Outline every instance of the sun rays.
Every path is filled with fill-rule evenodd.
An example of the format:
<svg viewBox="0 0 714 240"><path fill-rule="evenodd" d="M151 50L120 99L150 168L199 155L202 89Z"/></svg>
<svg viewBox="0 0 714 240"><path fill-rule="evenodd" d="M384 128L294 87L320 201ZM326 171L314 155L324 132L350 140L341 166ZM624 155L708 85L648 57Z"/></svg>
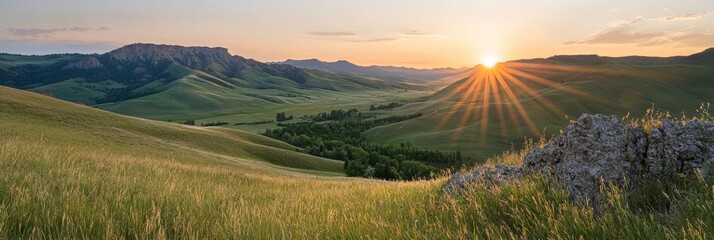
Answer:
<svg viewBox="0 0 714 240"><path fill-rule="evenodd" d="M483 58L483 66L490 68L494 67L497 63L497 58L493 55L488 55Z"/></svg>
<svg viewBox="0 0 714 240"><path fill-rule="evenodd" d="M486 141L490 130L494 129L492 121L496 121L501 136L508 136L507 131L519 131L523 129L535 134L540 132L531 114L537 112L524 106L525 101L535 105L539 110L543 110L558 116L565 116L564 112L556 107L545 95L553 91L558 91L581 98L597 102L604 102L561 81L555 81L539 76L538 71L544 69L566 72L570 74L576 74L589 71L588 68L576 66L563 66L551 64L509 62L499 63L484 61L484 64L477 66L469 77L448 92L445 99L454 101L453 105L441 118L436 128L440 130L447 126L455 126L452 141L458 140L467 127L478 127L480 141ZM453 119L459 114L458 119Z"/></svg>

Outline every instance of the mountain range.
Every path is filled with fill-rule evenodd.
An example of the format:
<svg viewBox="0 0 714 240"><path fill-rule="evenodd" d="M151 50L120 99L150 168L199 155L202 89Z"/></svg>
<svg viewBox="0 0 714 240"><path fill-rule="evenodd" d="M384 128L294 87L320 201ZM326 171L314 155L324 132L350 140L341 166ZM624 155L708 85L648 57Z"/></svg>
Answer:
<svg viewBox="0 0 714 240"><path fill-rule="evenodd" d="M391 81L398 82L417 83L438 86L444 86L454 82L448 80L468 72L471 68L447 68L419 69L403 67L385 66L359 66L350 62L343 60L332 62L321 61L317 59L295 60L290 59L283 62L279 62L279 64L286 64L305 69L309 69L327 71L337 73L355 75L367 77L375 77Z"/></svg>
<svg viewBox="0 0 714 240"><path fill-rule="evenodd" d="M231 55L226 48L192 47L149 44L131 44L104 54L69 54L38 56L27 56L7 54L0 54L0 84L17 88L50 93L54 96L65 100L82 103L125 114L154 118L188 117L235 113L237 109L257 109L286 104L308 104L338 98L346 93L388 92L392 91L429 90L430 87L316 70L303 69L284 64L268 64L239 56Z"/></svg>
<svg viewBox="0 0 714 240"><path fill-rule="evenodd" d="M365 135L371 140L389 144L409 143L419 147L447 150L461 150L465 156L482 160L521 142L523 138L554 134L571 119L583 113L628 114L641 115L650 107L674 113L686 111L691 115L702 104L714 100L714 48L687 56L663 57L606 57L594 55L566 55L504 62L491 69L481 66L468 69L440 69L424 70L378 66L362 67L343 61L329 63L316 60L291 60L281 63L265 63L230 54L225 48L191 47L148 44L132 44L104 54L71 54L36 56L0 54L0 85L46 93L67 101L78 102L114 112L146 118L165 120L195 119L204 122L255 122L274 119L277 111L299 116L335 109L358 108L365 110L373 103L403 102L399 106L373 112L378 115L406 115L422 112L422 117L371 129ZM260 125L243 125L234 127L258 131L277 126L273 124ZM435 82L442 84L448 77L457 81L436 91Z"/></svg>

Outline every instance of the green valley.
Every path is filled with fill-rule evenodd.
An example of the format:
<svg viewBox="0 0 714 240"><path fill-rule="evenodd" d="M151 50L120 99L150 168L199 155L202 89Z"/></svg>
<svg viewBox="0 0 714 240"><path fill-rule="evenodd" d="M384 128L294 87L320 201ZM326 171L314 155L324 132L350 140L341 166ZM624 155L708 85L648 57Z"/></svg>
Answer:
<svg viewBox="0 0 714 240"><path fill-rule="evenodd" d="M0 2L0 240L11 239L212 239L436 239L714 239L714 1L620 0L578 1L367 0L359 1L260 0L256 1L144 1L35 0Z"/></svg>
<svg viewBox="0 0 714 240"><path fill-rule="evenodd" d="M375 101L385 101L407 99L431 94L433 90L429 87L404 83L394 83L381 80L333 73L316 70L306 70L287 65L267 64L237 56L230 55L226 48L189 47L148 44L132 44L101 55L66 54L41 56L29 56L0 54L0 84L13 87L48 93L65 100L78 102L119 113L158 120L203 119L211 121L229 116L237 117L242 121L253 121L264 120L262 114L289 109L298 109L297 114L307 114L342 107L371 104Z"/></svg>
<svg viewBox="0 0 714 240"><path fill-rule="evenodd" d="M477 162L481 162L488 158L523 142L524 138L536 138L542 135L549 137L556 133L571 120L583 113L596 113L624 115L640 115L653 106L657 109L677 115L687 110L689 115L702 104L710 103L714 97L714 62L710 61L714 50L710 49L690 56L663 58L633 57L613 58L587 55L579 56L556 56L545 59L522 60L501 63L493 68L478 67L473 70L470 77L445 88L434 94L427 101L410 103L398 108L382 111L392 114L424 113L423 117L372 129L367 132L368 138L379 142L397 144L408 142L419 147L444 150L459 150Z"/></svg>
<svg viewBox="0 0 714 240"><path fill-rule="evenodd" d="M427 181L393 182L341 177L340 163L295 152L292 146L256 135L229 129L193 127L123 116L23 91L0 87L0 238L51 238L55 237L117 239L242 238L350 238L434 239L499 238L525 237L544 238L571 236L638 239L662 236L669 238L704 237L711 229L711 187L714 182L709 180L686 185L683 191L670 192L678 201L678 214L673 217L655 212L642 212L629 206L626 193L615 189L608 195L611 202L604 212L597 213L572 201L564 190L544 179L534 178L495 188L484 184L476 186L464 196L452 197L440 190L445 178ZM522 153L517 151L493 160L497 162L517 162ZM689 221L694 216L706 221Z"/></svg>

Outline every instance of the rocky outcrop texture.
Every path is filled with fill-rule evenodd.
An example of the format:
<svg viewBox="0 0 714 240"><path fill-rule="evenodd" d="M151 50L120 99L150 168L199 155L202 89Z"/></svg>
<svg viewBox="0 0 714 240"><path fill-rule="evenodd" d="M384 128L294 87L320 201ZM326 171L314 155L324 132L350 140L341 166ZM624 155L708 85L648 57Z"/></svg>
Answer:
<svg viewBox="0 0 714 240"><path fill-rule="evenodd" d="M515 178L520 178L524 177L524 172L520 166L509 166L497 165L499 166L477 168L465 173L455 173L450 179L448 184L444 188L448 193L457 194L464 190L468 189L471 185L473 183L477 181L482 181L491 184L498 185Z"/></svg>
<svg viewBox="0 0 714 240"><path fill-rule="evenodd" d="M84 59L74 62L70 63L62 69L90 69L103 67L102 63L95 57L92 57Z"/></svg>
<svg viewBox="0 0 714 240"><path fill-rule="evenodd" d="M599 190L601 179L605 182L623 185L625 180L637 175L643 169L644 156L646 152L646 140L644 132L641 128L633 128L621 122L617 117L600 115L585 115L572 124L560 135L541 148L537 148L527 154L522 166L525 171L545 175L551 175L567 186L574 198L579 199L594 197Z"/></svg>
<svg viewBox="0 0 714 240"><path fill-rule="evenodd" d="M444 188L448 193L457 194L475 181L484 181L496 183L530 174L536 174L551 177L565 186L576 200L591 200L599 202L602 197L600 190L601 183L614 184L618 186L634 186L642 178L679 174L692 175L699 171L705 176L709 175L714 164L714 123L698 120L693 120L686 123L665 119L661 121L661 126L652 128L649 134L640 127L633 127L614 116L584 114L561 134L542 147L537 147L527 154L521 166L484 168L478 168L466 173L458 173L453 175Z"/></svg>
<svg viewBox="0 0 714 240"><path fill-rule="evenodd" d="M700 170L703 175L707 176L711 174L712 166L714 166L714 123L697 120L691 121L683 125L679 123L668 120L663 120L661 127L653 129L647 138L648 143L645 166L648 173L655 175L680 173L687 174L692 174L695 170Z"/></svg>

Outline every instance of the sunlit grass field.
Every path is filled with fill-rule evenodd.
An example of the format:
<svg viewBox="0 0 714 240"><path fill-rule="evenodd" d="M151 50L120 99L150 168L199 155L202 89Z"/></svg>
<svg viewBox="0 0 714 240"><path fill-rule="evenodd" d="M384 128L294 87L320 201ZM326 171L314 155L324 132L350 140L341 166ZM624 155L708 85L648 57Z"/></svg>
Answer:
<svg viewBox="0 0 714 240"><path fill-rule="evenodd" d="M708 66L690 65L638 66L626 64L611 64L578 66L568 61L559 65L546 65L573 69L563 70L528 70L535 78L518 77L522 85L515 84L516 80L508 80L516 100L510 99L503 88L488 92L482 90L469 97L474 91L459 90L459 87L474 86L468 81L452 85L434 94L428 101L411 103L394 110L392 114L424 113L424 117L375 128L366 132L369 140L390 144L397 144L408 141L416 147L446 150L460 150L464 156L473 158L476 162L483 162L488 158L522 142L525 137L534 138L544 133L549 136L555 134L572 120L584 113L614 114L622 116L629 114L641 115L653 105L658 109L678 114L683 111L695 110L702 103L710 102L714 97L714 69ZM529 128L524 116L515 109L520 104L531 120L533 129ZM539 78L545 82L552 82L556 87L543 85L534 80ZM503 63L505 67L519 63ZM573 90L583 94L573 94Z"/></svg>
<svg viewBox="0 0 714 240"><path fill-rule="evenodd" d="M566 192L556 185L543 179L531 178L500 187L477 185L463 196L449 197L440 189L446 179L410 182L390 182L341 177L341 162L309 156L292 151L294 147L256 135L228 129L191 127L126 117L17 90L0 87L0 238L173 239L386 239L561 238L640 239L673 238L711 238L714 231L714 181L701 179L688 181L666 196L676 202L671 210L662 211L634 208L627 192L611 189L609 195L610 202L600 214L588 207L570 201ZM524 151L513 151L491 161L516 163Z"/></svg>
<svg viewBox="0 0 714 240"><path fill-rule="evenodd" d="M373 103L409 99L431 95L434 91L427 87L412 85L404 85L362 78L316 71L310 73L302 85L287 79L255 73L247 74L243 78L221 79L206 73L177 66L172 66L166 71L178 79L167 83L158 81L133 91L137 92L148 91L156 93L141 97L115 102L96 105L98 108L127 115L159 120L183 120L192 119L201 122L222 121L232 123L257 121L274 120L276 112L284 112L298 116L342 108L358 107L367 108ZM84 93L76 93L77 96L88 95ZM55 87L48 90L60 90Z"/></svg>

